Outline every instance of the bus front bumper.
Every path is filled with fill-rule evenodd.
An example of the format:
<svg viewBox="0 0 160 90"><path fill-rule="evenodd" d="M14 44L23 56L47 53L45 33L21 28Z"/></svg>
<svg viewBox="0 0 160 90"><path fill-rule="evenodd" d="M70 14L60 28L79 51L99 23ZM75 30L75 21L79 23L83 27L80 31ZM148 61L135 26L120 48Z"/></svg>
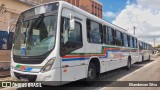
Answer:
<svg viewBox="0 0 160 90"><path fill-rule="evenodd" d="M47 72L41 73L42 72L37 73L25 72L12 69L11 70L10 72L11 76L21 81L25 81L36 82L36 81L40 82L45 85L50 85L55 86L60 85L61 81L60 83L60 75L61 77L60 72L60 68L56 68L58 69L53 69Z"/></svg>

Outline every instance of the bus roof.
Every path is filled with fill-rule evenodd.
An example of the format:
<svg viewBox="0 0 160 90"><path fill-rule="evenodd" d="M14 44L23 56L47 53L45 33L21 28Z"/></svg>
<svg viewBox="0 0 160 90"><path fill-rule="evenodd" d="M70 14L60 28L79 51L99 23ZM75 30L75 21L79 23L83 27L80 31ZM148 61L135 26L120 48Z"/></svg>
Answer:
<svg viewBox="0 0 160 90"><path fill-rule="evenodd" d="M93 19L92 20L100 23L107 26L120 31L129 35L133 37L138 38L133 35L127 32L127 30L125 30L125 29L118 26L109 22L98 17L94 15L93 15L90 13L81 9L82 8L79 8L67 2L63 1L57 1L61 3L59 4L62 4L62 6L66 7L65 6L70 7L70 9L73 9L74 7L74 11L78 13L81 12L80 14L81 14L89 18L89 19Z"/></svg>
<svg viewBox="0 0 160 90"><path fill-rule="evenodd" d="M94 15L90 14L90 13L83 10L82 9L75 6L67 2L63 1L53 1L55 2L51 2L37 5L29 9L22 12L22 13L29 10L39 6L53 3L58 2L59 2L59 3L62 7L66 7L71 9L78 13L81 12L80 14L89 18L89 19L93 19L91 20L96 21L102 24L112 28L116 30L120 31L127 34L128 35L132 36L133 37L138 38L133 35L127 32L127 30L125 30L125 29L118 26L109 22L98 17Z"/></svg>

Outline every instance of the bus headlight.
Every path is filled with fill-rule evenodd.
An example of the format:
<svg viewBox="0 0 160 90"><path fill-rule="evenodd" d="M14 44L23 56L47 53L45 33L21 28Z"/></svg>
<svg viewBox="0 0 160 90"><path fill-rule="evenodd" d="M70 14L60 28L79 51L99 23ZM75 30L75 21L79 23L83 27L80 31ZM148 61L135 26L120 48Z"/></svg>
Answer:
<svg viewBox="0 0 160 90"><path fill-rule="evenodd" d="M50 70L53 65L53 64L55 60L55 58L51 58L45 65L41 70L41 72L46 72Z"/></svg>

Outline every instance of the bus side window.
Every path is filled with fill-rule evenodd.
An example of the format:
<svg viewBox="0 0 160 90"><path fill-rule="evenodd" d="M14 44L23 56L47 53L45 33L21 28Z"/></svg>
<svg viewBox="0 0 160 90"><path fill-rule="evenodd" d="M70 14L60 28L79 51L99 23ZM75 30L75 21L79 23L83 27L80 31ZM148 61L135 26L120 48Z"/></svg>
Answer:
<svg viewBox="0 0 160 90"><path fill-rule="evenodd" d="M122 46L122 41L121 32L116 30L116 36L115 41L116 39L115 43L116 41L116 45L121 46Z"/></svg>
<svg viewBox="0 0 160 90"><path fill-rule="evenodd" d="M81 28L81 24L78 22L76 22L75 25L75 30L73 31L69 31L69 41L78 42L82 42L82 37Z"/></svg>
<svg viewBox="0 0 160 90"><path fill-rule="evenodd" d="M75 22L75 30L68 30L70 29L69 26L69 18L62 17L61 26L60 36L61 46L61 51L60 49L61 53L61 56L63 56L82 47L83 46L82 39L82 27L81 23L80 23L76 21Z"/></svg>
<svg viewBox="0 0 160 90"><path fill-rule="evenodd" d="M130 37L130 47L133 48L133 40L131 36Z"/></svg>
<svg viewBox="0 0 160 90"><path fill-rule="evenodd" d="M108 32L108 28L105 26L104 25L103 35L104 39L103 37L104 41L104 44L109 44Z"/></svg>
<svg viewBox="0 0 160 90"><path fill-rule="evenodd" d="M131 36L127 35L128 47L130 47L130 37Z"/></svg>
<svg viewBox="0 0 160 90"><path fill-rule="evenodd" d="M102 29L102 25L96 22L89 20L87 20L87 36L88 42L92 43L96 43L99 44L103 43L103 39L102 36L103 38L102 34L103 36Z"/></svg>
<svg viewBox="0 0 160 90"><path fill-rule="evenodd" d="M137 40L138 39L134 38L134 48L137 48Z"/></svg>
<svg viewBox="0 0 160 90"><path fill-rule="evenodd" d="M126 34L123 34L123 39L124 47L128 47L128 38Z"/></svg>
<svg viewBox="0 0 160 90"><path fill-rule="evenodd" d="M114 30L112 28L108 27L108 29L109 41L108 40L109 45L114 45Z"/></svg>
<svg viewBox="0 0 160 90"><path fill-rule="evenodd" d="M124 46L124 44L123 39L124 41L123 37L123 33L121 31L121 43L122 45L120 46Z"/></svg>

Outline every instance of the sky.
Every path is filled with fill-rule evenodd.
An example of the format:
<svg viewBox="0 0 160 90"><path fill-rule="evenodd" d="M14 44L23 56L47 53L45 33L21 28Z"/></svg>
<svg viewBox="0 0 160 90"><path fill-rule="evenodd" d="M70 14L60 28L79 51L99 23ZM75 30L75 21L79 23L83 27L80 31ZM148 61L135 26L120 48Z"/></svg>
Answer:
<svg viewBox="0 0 160 90"><path fill-rule="evenodd" d="M160 0L98 0L103 3L103 19L107 20L107 21L119 26L125 29L130 33L133 34L133 27L136 27L136 33L135 35L141 40L149 43L153 45L154 43L154 38L156 41L156 45L159 45L160 43Z"/></svg>

